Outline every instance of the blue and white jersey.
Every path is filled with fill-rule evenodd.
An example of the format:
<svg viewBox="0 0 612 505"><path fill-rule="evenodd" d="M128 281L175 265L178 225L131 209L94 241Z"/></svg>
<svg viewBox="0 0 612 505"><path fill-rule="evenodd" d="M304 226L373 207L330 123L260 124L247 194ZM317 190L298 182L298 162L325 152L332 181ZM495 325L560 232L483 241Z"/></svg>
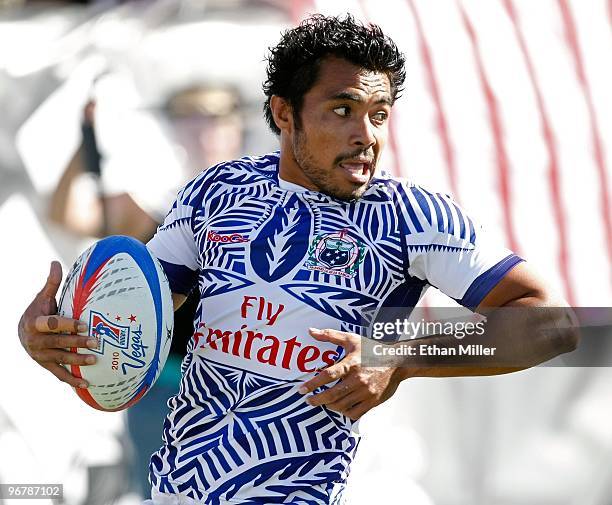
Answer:
<svg viewBox="0 0 612 505"><path fill-rule="evenodd" d="M168 401L170 410L164 426L163 447L151 458L150 477L155 490L183 494L207 504L339 504L359 438L354 421L324 407L311 407L297 390L318 369L341 358L342 348L317 341L308 334L308 327L328 328L363 334L364 313L384 307L414 306L430 284L468 307L476 307L488 292L520 259L504 248L489 244L477 226L450 198L400 180L382 176L374 179L361 200L346 202L284 182L278 178L279 153L254 158L245 158L211 167L185 186L148 248L162 261L174 293L188 293L197 285L201 295L179 393Z"/></svg>

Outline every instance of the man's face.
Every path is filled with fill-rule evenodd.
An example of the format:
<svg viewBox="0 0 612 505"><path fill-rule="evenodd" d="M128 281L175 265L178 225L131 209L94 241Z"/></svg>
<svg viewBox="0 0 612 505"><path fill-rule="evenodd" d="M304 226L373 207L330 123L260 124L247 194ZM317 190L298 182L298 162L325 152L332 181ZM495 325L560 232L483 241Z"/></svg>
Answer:
<svg viewBox="0 0 612 505"><path fill-rule="evenodd" d="M297 164L314 188L329 195L345 200L358 199L365 192L374 173L388 134L388 123L392 102L389 77L383 73L368 71L339 58L329 57L321 63L318 78L313 87L304 95L303 106L292 139L293 154Z"/></svg>

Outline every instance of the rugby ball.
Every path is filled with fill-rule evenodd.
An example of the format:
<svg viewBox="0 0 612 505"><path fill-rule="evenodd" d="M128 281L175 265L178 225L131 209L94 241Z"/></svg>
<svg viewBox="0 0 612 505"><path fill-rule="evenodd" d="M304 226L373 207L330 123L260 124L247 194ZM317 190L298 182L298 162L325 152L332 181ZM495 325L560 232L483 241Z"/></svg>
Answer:
<svg viewBox="0 0 612 505"><path fill-rule="evenodd" d="M68 274L63 287L59 303L58 312L61 316L81 320L88 323L88 334L98 339L98 348L87 350L97 356L97 363L88 366L66 365L71 373L88 381L90 385L87 389L75 388L77 395L90 406L103 411L117 411L127 408L137 402L151 388L161 372L169 352L173 330L173 306L168 280L159 262L140 241L124 236L112 236L97 242L79 257Z"/></svg>

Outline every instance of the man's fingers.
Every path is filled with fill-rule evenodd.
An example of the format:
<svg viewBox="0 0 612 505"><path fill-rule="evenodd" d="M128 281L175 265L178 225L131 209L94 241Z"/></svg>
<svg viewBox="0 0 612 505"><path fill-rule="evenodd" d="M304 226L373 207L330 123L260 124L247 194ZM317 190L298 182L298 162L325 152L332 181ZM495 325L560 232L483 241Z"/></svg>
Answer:
<svg viewBox="0 0 612 505"><path fill-rule="evenodd" d="M369 401L362 401L345 411L344 415L349 418L356 421L375 406L375 404Z"/></svg>
<svg viewBox="0 0 612 505"><path fill-rule="evenodd" d="M85 336L66 335L58 334L36 334L32 335L28 335L25 339L25 344L27 349L31 354L35 351L41 351L49 349L85 348L89 348L94 349L98 347L98 340L94 338Z"/></svg>
<svg viewBox="0 0 612 505"><path fill-rule="evenodd" d="M34 321L34 330L40 333L47 333L51 332L58 333L79 333L87 331L88 325L84 322L55 315L50 315L48 316L38 316Z"/></svg>
<svg viewBox="0 0 612 505"><path fill-rule="evenodd" d="M41 291L41 294L46 297L55 298L62 280L62 269L61 264L57 261L52 261L50 267L49 275L44 286Z"/></svg>
<svg viewBox="0 0 612 505"><path fill-rule="evenodd" d="M54 363L60 365L71 365L86 366L95 364L96 360L96 357L92 355L81 354L61 350L47 349L46 350L36 351L33 354L34 359L45 365Z"/></svg>
<svg viewBox="0 0 612 505"><path fill-rule="evenodd" d="M364 400L363 395L363 391L354 391L354 392L335 402L327 404L327 408L340 413L344 414L348 412L355 407Z"/></svg>
<svg viewBox="0 0 612 505"><path fill-rule="evenodd" d="M47 364L43 364L44 368L45 368L55 375L58 379L76 388L85 388L89 385L84 379L76 377L69 373L67 369L62 366L55 363L49 363Z"/></svg>
<svg viewBox="0 0 612 505"><path fill-rule="evenodd" d="M324 391L314 395L308 398L308 403L313 406L328 405L328 406L339 401L348 396L352 395L356 390L359 384L349 379L341 381L332 387Z"/></svg>
<svg viewBox="0 0 612 505"><path fill-rule="evenodd" d="M345 363L346 357L345 359L320 372L317 376L303 384L298 391L302 394L306 394L324 385L337 380L345 376L348 371L348 368Z"/></svg>
<svg viewBox="0 0 612 505"><path fill-rule="evenodd" d="M309 328L309 332L312 337L319 341L332 343L343 347L348 352L355 346L355 339L359 339L359 336L355 334L329 329L325 329Z"/></svg>

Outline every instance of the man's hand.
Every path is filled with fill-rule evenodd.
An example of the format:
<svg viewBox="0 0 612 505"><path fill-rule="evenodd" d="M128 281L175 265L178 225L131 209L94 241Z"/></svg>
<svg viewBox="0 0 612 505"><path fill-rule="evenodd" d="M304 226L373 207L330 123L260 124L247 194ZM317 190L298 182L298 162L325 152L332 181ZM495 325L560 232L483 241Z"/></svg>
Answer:
<svg viewBox="0 0 612 505"><path fill-rule="evenodd" d="M68 348L96 348L98 344L96 339L90 337L75 335L79 332L87 331L87 324L77 320L57 316L57 305L55 297L61 282L62 276L61 265L55 261L51 263L49 275L45 284L21 317L18 327L18 333L22 344L29 355L43 367L50 371L60 380L69 384L74 387L86 388L88 384L84 379L73 376L62 364L85 366L94 364L97 359L93 356L74 353L66 350Z"/></svg>
<svg viewBox="0 0 612 505"><path fill-rule="evenodd" d="M329 342L343 347L345 351L345 357L333 365L323 370L314 378L306 382L300 388L300 393L306 394L321 386L340 379L337 384L323 392L313 395L307 400L310 405L317 406L326 405L328 408L343 414L351 419L356 420L374 407L382 403L391 397L396 390L401 380L393 367L361 367L361 337L355 334L328 329L322 330L312 328L308 331L315 339L324 342Z"/></svg>

